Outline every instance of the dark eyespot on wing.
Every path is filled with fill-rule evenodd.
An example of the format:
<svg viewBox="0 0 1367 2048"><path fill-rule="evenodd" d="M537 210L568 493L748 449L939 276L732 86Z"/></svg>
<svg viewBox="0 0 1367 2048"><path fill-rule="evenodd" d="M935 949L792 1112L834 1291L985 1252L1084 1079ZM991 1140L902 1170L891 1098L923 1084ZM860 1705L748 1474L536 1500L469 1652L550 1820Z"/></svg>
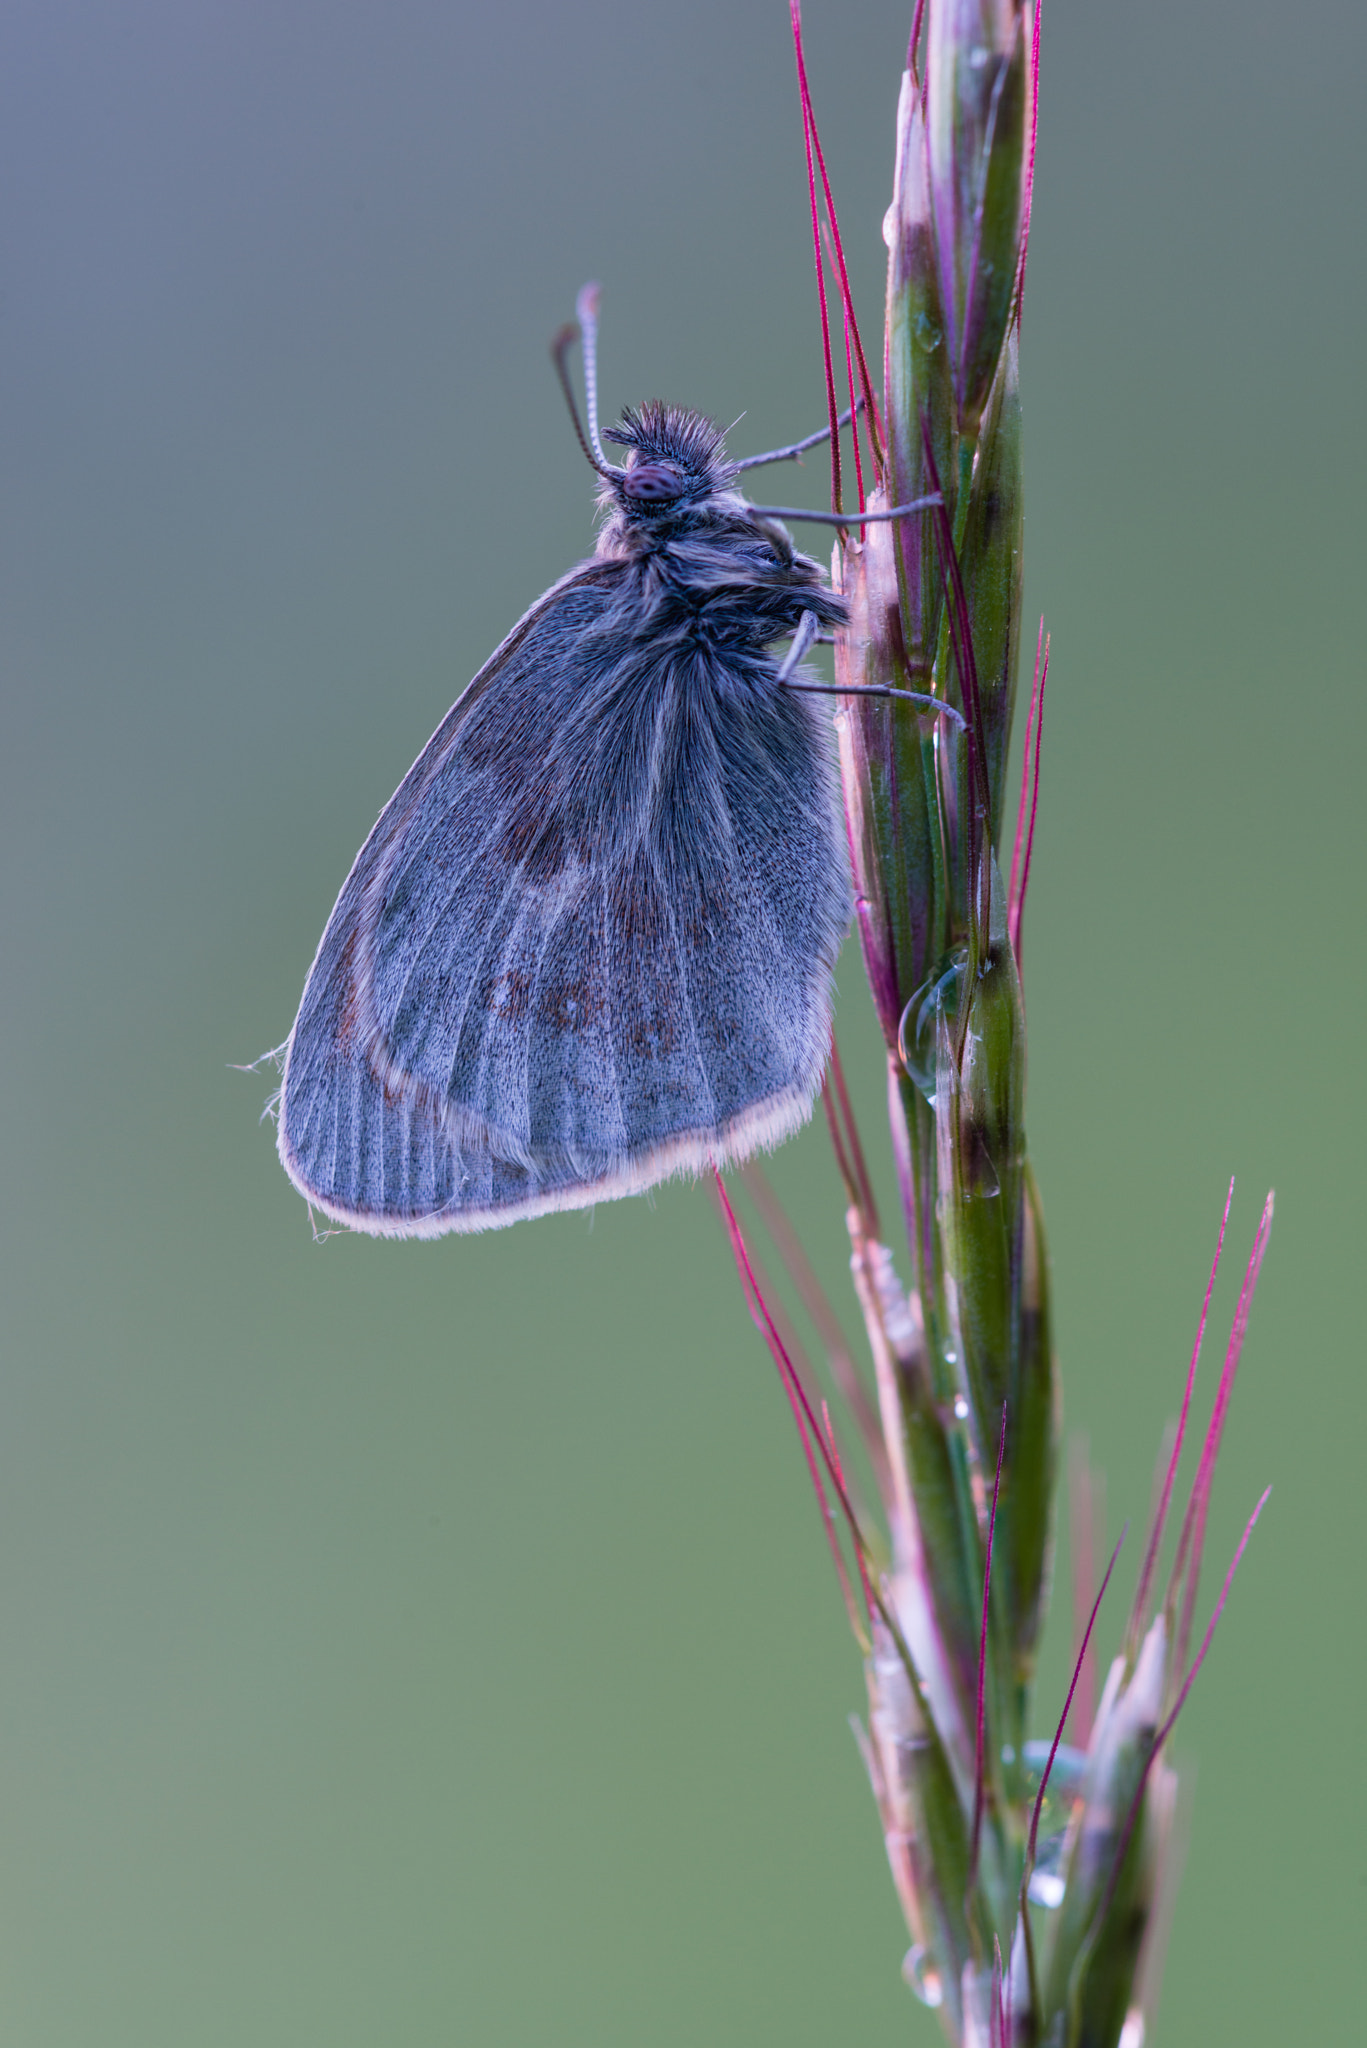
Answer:
<svg viewBox="0 0 1367 2048"><path fill-rule="evenodd" d="M548 806L543 792L534 792L518 804L503 822L492 855L499 867L522 868L528 883L539 886L553 881L565 865L568 855L564 820L553 812L548 815Z"/></svg>

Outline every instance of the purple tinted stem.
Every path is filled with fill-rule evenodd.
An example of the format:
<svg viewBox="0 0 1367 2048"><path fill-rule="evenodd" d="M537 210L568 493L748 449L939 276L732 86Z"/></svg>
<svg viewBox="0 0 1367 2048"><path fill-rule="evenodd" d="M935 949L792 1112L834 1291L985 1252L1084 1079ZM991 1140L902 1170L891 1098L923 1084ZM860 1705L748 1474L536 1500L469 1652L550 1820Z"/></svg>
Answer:
<svg viewBox="0 0 1367 2048"><path fill-rule="evenodd" d="M1030 76L1031 84L1030 127L1027 145L1021 227L1020 249L1015 284L1015 319L1020 324L1031 221L1037 138L1041 0L1035 0L1030 19Z"/></svg>
<svg viewBox="0 0 1367 2048"><path fill-rule="evenodd" d="M1020 788L1008 888L1009 924L1014 946L1017 921L1016 908L1021 860L1027 823L1030 812L1032 747L1044 642L1044 619L1041 615L1036 655L1024 737Z"/></svg>
<svg viewBox="0 0 1367 2048"><path fill-rule="evenodd" d="M821 1096L837 1165L844 1187L848 1206L858 1210L861 1204L861 1198L852 1167L846 1155L835 1099L828 1079L823 1082Z"/></svg>
<svg viewBox="0 0 1367 2048"><path fill-rule="evenodd" d="M916 0L916 2L907 50L906 69L911 73L919 91L919 76L917 64L917 54L921 38L924 19L926 0Z"/></svg>
<svg viewBox="0 0 1367 2048"><path fill-rule="evenodd" d="M975 1789L968 1887L971 1892L977 1874L984 1803L985 1777L984 1737L985 1731L986 1662L993 1547L1007 1428L1007 1405L1003 1406L985 1561L977 1681L975 1767Z"/></svg>
<svg viewBox="0 0 1367 2048"><path fill-rule="evenodd" d="M821 1405L826 1441L842 1489L847 1490L835 1432L831 1420L828 1403L823 1399ZM868 1577L862 1544L855 1542L854 1553L863 1592L866 1612L872 1628L874 1604L871 1586Z"/></svg>
<svg viewBox="0 0 1367 2048"><path fill-rule="evenodd" d="M863 1151L848 1094L836 1039L832 1033L830 1062L848 1141L850 1156L853 1164L869 1234L876 1239L881 1239L880 1221Z"/></svg>

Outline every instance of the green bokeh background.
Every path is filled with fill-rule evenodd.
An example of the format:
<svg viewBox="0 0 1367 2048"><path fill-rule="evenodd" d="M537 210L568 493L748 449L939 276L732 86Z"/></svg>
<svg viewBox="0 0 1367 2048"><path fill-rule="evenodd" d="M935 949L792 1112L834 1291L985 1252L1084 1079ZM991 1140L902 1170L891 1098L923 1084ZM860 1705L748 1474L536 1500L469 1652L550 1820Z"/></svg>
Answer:
<svg viewBox="0 0 1367 2048"><path fill-rule="evenodd" d="M898 1979L904 1939L846 1718L862 1689L789 1420L702 1191L684 1188L467 1242L316 1244L258 1118L266 1083L229 1070L285 1036L317 935L355 847L441 712L529 600L591 545L590 490L544 352L585 276L603 278L605 404L662 392L732 419L742 453L819 423L819 359L792 63L781 4L449 6L431 0L11 0L0 35L0 433L3 680L4 1326L0 1390L0 2038L31 2048L238 2048L933 2042L939 2031ZM1068 1419L1107 1470L1111 1517L1143 1519L1157 1438L1174 1407L1227 1173L1237 1171L1236 1263L1272 1181L1279 1215L1218 1481L1210 1549L1222 1561L1261 1485L1277 1487L1180 1733L1198 1780L1192 1842L1157 2037L1165 2047L1348 2038L1367 1895L1362 1739L1363 878L1361 8L1166 0L1147 8L1048 0L1035 234L1025 320L1029 605L1054 631L1041 830L1027 926L1031 1136L1051 1230ZM876 333L904 5L809 3L811 73L862 308ZM809 1131L774 1166L835 1291L843 1290L839 1193L821 1132ZM882 1091L856 957L841 972L841 1026L871 1131ZM1068 1652L1064 1600L1044 1656L1043 1698L1059 1699ZM782 486L822 501L820 464Z"/></svg>

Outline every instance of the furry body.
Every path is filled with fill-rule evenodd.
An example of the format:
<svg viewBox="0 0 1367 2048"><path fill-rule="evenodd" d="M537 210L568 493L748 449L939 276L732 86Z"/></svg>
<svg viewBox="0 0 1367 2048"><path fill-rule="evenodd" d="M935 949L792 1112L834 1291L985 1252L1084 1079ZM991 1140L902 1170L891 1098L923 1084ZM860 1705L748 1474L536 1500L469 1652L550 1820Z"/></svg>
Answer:
<svg viewBox="0 0 1367 2048"><path fill-rule="evenodd" d="M359 853L322 938L287 1050L279 1120L279 1154L295 1186L330 1217L371 1233L409 1235L486 1228L643 1189L671 1174L725 1164L787 1136L807 1115L828 1054L831 971L849 919L849 884L828 714L778 686L770 644L795 630L804 609L838 625L845 609L781 529L755 515L736 492L718 433L696 414L650 405L611 434L634 452L603 492L609 514L594 558L574 569L531 608L442 721Z"/></svg>

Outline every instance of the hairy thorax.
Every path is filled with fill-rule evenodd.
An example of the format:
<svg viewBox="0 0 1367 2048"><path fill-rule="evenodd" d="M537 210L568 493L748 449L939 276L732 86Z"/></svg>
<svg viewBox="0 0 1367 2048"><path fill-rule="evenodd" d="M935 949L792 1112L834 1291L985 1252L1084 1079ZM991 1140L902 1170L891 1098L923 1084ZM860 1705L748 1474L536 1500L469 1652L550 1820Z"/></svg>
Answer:
<svg viewBox="0 0 1367 2048"><path fill-rule="evenodd" d="M598 559L621 564L632 612L649 633L690 639L724 659L729 651L749 659L796 629L804 611L814 612L824 626L844 623L845 605L826 585L819 564L795 550L787 533L775 522L758 517L736 493L714 496L703 507L683 507L669 520L636 521L617 509L601 531L596 551Z"/></svg>

